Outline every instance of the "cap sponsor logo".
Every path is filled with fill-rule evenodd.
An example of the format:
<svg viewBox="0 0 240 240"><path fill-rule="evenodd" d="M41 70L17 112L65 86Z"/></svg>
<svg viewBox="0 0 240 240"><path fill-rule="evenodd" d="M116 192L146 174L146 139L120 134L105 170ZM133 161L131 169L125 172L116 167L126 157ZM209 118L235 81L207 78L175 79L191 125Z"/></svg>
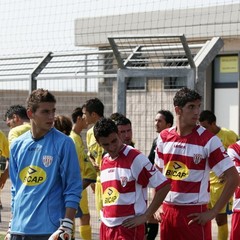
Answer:
<svg viewBox="0 0 240 240"><path fill-rule="evenodd" d="M21 170L21 171L19 176L23 184L25 184L27 186L36 186L41 184L46 181L46 174L45 170L37 166L28 166Z"/></svg>
<svg viewBox="0 0 240 240"><path fill-rule="evenodd" d="M112 205L116 203L119 197L119 193L117 189L113 187L109 187L104 191L103 196L103 204L106 205Z"/></svg>
<svg viewBox="0 0 240 240"><path fill-rule="evenodd" d="M164 170L164 175L168 178L175 180L182 180L188 177L189 175L189 170L187 166L183 163L178 161L169 161L165 167Z"/></svg>

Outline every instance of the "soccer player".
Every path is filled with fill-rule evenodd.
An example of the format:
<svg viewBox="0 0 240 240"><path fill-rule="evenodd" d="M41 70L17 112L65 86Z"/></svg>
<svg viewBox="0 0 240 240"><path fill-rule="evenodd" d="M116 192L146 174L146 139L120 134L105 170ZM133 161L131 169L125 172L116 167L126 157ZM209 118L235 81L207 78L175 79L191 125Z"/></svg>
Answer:
<svg viewBox="0 0 240 240"><path fill-rule="evenodd" d="M161 231L160 235L162 240L193 240L211 240L211 221L229 200L238 185L239 179L237 171L232 161L228 156L219 138L201 126L197 124L199 118L201 103L201 96L194 90L184 87L175 94L173 101L176 117L176 126L162 131L158 136L156 153L157 151L158 160L156 164L162 166L161 161L163 162L163 174L171 180L172 187L163 204L163 215L156 213L157 219L161 222L160 227ZM212 209L208 210L206 205L209 201L209 173L211 169L219 176L225 174L226 183L222 193L218 200Z"/></svg>
<svg viewBox="0 0 240 240"><path fill-rule="evenodd" d="M200 113L199 121L201 126L205 127L208 130L217 136L221 141L226 150L231 144L235 143L238 139L238 135L233 131L226 128L220 127L217 125L217 121L216 117L214 113L208 110L205 110ZM227 214L232 213L232 197L229 202L223 207L217 215L215 219L218 227L218 240L228 240L228 225ZM210 209L214 206L217 200L221 194L223 190L225 183L224 179L224 175L219 177L216 176L212 170L210 173L210 201L208 205Z"/></svg>
<svg viewBox="0 0 240 240"><path fill-rule="evenodd" d="M11 105L7 110L5 114L5 121L10 130L8 134L8 140L9 146L11 145L12 141L23 133L29 130L30 128L29 119L27 115L26 109L24 106L18 105ZM9 172L8 159L6 159L6 165L5 169L1 175L0 182L0 186L4 186L9 176ZM2 208L2 203L0 203L0 208Z"/></svg>
<svg viewBox="0 0 240 240"><path fill-rule="evenodd" d="M159 133L163 130L167 128L172 127L174 118L173 114L168 110L162 110L158 111L155 117L155 128L157 133ZM147 240L154 240L156 237L158 233L158 231L159 225L157 220L152 217L148 222L147 225ZM152 145L148 158L151 162L153 164L154 164L155 156L155 152L157 139L156 137L153 141Z"/></svg>
<svg viewBox="0 0 240 240"><path fill-rule="evenodd" d="M8 177L8 166L9 150L9 146L8 141L4 133L0 130L0 192L2 188L3 188ZM0 202L0 209L4 208L3 207L1 201Z"/></svg>
<svg viewBox="0 0 240 240"><path fill-rule="evenodd" d="M133 147L134 147L134 143L132 139L132 125L130 119L129 119L123 115L119 113L113 113L112 115L111 113L110 119L112 119L115 123L117 125L119 136L123 142L124 143Z"/></svg>
<svg viewBox="0 0 240 240"><path fill-rule="evenodd" d="M94 125L97 121L103 117L104 111L104 106L100 99L96 98L93 98L86 101L82 108L83 114L83 116L88 126L89 125L93 125L87 132L86 140L88 151L89 160L91 161L93 165L96 170L97 174L96 182L94 187L95 195L95 203L97 212L99 215L100 210L102 207L102 193L99 175L99 171L101 164L102 156L104 152L103 148L98 144L94 136L93 129Z"/></svg>
<svg viewBox="0 0 240 240"><path fill-rule="evenodd" d="M111 119L103 118L94 125L94 135L99 144L103 147L107 154L105 154L102 160L100 177L103 193L103 207L100 213L101 217L100 240L118 239L133 240L133 239L140 240L145 239L145 222L152 216L164 199L170 188L169 182L150 162L147 157L131 146L124 144L119 136L117 127ZM156 193L152 202L147 209L147 187L152 187L156 189Z"/></svg>
<svg viewBox="0 0 240 240"><path fill-rule="evenodd" d="M13 140L18 137L25 132L29 130L30 130L30 126L29 119L27 115L27 112L25 107L20 105L11 105L7 110L5 114L5 121L10 130L8 134L8 138L9 146L10 146ZM5 183L9 176L8 162L8 158L6 162L6 167L1 176L0 181L0 185L3 187Z"/></svg>
<svg viewBox="0 0 240 240"><path fill-rule="evenodd" d="M230 240L239 240L240 238L240 230L239 232L240 226L240 178L239 181L239 185L235 192L234 196L233 207L232 209L233 211L231 222L231 229L230 236ZM240 141L237 142L229 146L227 151L229 156L233 160L239 174L240 174Z"/></svg>
<svg viewBox="0 0 240 240"><path fill-rule="evenodd" d="M62 132L66 135L69 136L71 132L72 128L73 125L71 120L68 116L62 115L57 115L54 120L54 127L58 130Z"/></svg>
<svg viewBox="0 0 240 240"><path fill-rule="evenodd" d="M81 174L83 181L83 187L84 189L82 193L82 197L80 203L80 208L82 212L82 216L79 216L80 222L79 232L80 234L81 239L86 240L91 240L92 238L92 232L90 222L90 216L88 202L88 198L87 191L85 188L89 185L87 184L94 183L96 180L96 172L88 158L87 153L86 155L85 149L81 135L82 130L87 128L87 125L85 120L83 116L82 108L79 107L73 110L71 117L72 115L73 127L70 136L73 140L74 141L78 157L79 164L80 166Z"/></svg>
<svg viewBox="0 0 240 240"><path fill-rule="evenodd" d="M31 128L28 116L27 115L27 111L25 107L20 105L11 105L7 110L5 114L5 119L6 123L10 129L8 136L9 145L11 145L12 141L27 131Z"/></svg>
<svg viewBox="0 0 240 240"><path fill-rule="evenodd" d="M11 240L30 239L35 240L62 239L66 240L71 238L74 218L80 200L82 188L81 178L77 155L73 141L66 135L56 130L53 126L56 107L56 98L47 90L41 89L37 89L30 94L27 100L27 112L31 125L31 131L28 131L20 136L11 144L9 165L10 177L12 184L11 192L12 196L11 210L12 214L12 219L8 233L6 237L8 238L11 233Z"/></svg>

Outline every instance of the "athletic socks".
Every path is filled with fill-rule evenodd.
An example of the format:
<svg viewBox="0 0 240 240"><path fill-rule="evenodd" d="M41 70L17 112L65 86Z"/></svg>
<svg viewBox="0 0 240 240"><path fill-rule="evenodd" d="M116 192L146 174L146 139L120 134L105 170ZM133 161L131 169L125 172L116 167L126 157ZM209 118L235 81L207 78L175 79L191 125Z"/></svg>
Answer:
<svg viewBox="0 0 240 240"><path fill-rule="evenodd" d="M92 236L91 227L90 225L83 225L79 227L79 231L81 239L86 240L92 240Z"/></svg>
<svg viewBox="0 0 240 240"><path fill-rule="evenodd" d="M228 224L225 224L221 226L218 226L218 240L227 240L228 238Z"/></svg>

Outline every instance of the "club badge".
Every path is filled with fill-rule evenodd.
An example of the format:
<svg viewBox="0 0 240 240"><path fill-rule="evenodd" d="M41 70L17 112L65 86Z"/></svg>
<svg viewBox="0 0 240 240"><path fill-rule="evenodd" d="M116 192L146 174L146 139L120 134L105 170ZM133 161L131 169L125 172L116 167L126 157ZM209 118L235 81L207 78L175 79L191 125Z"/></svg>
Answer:
<svg viewBox="0 0 240 240"><path fill-rule="evenodd" d="M127 184L127 177L123 177L125 176L121 177L120 176L120 180L122 187L125 187Z"/></svg>
<svg viewBox="0 0 240 240"><path fill-rule="evenodd" d="M202 155L200 154L194 154L193 156L193 160L195 164L199 164L202 159Z"/></svg>
<svg viewBox="0 0 240 240"><path fill-rule="evenodd" d="M42 161L45 167L48 167L52 164L53 158L52 156L45 155L44 157L43 155L43 160Z"/></svg>

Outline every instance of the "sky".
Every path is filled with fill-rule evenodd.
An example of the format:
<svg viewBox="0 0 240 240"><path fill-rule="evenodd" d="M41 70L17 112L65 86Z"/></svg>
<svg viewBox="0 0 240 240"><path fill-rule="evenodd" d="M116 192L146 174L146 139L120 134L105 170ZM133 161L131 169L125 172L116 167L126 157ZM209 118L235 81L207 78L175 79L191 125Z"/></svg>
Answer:
<svg viewBox="0 0 240 240"><path fill-rule="evenodd" d="M76 18L123 14L126 13L169 9L198 7L239 2L235 0L130 0L123 0L119 1L113 0L0 0L0 56L4 55L24 53L42 52L49 51L62 51L78 49L74 45L74 21Z"/></svg>
<svg viewBox="0 0 240 240"><path fill-rule="evenodd" d="M123 0L119 1L113 0L0 0L0 64L2 59L16 55L52 52L63 52L75 50L82 51L88 50L84 47L75 46L74 37L74 21L78 18L85 18L101 16L125 14L133 12L140 12L162 10L188 8L195 8L216 5L239 3L239 0L130 0ZM14 83L16 82L9 83L9 81L3 82L0 81L0 88L10 88L14 86L20 87ZM62 88L69 87L68 82L62 84ZM23 87L28 87L28 79ZM97 90L97 85L94 83L94 89ZM72 86L70 88L77 88Z"/></svg>

